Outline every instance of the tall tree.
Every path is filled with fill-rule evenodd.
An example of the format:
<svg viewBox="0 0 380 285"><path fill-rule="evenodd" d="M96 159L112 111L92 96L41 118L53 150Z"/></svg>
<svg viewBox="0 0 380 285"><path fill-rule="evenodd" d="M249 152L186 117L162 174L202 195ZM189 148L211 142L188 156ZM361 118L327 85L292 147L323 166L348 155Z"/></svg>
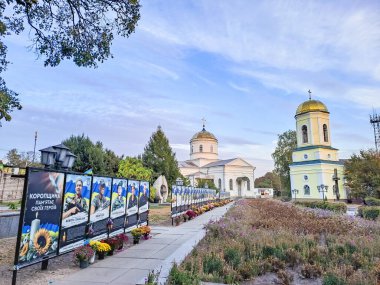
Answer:
<svg viewBox="0 0 380 285"><path fill-rule="evenodd" d="M122 177L140 180L145 180L150 181L151 179L152 174L152 170L144 167L142 161L137 158L130 157L126 157L126 158L121 160L119 163L118 171L117 176Z"/></svg>
<svg viewBox="0 0 380 285"><path fill-rule="evenodd" d="M176 179L180 176L178 165L175 155L170 147L169 142L162 129L159 125L157 129L152 135L148 143L145 147L142 157L143 164L144 166L153 170L152 178L152 182L157 179L160 175L164 175L168 181L168 185L174 184Z"/></svg>
<svg viewBox="0 0 380 285"><path fill-rule="evenodd" d="M380 198L380 154L374 150L362 150L357 154L353 154L350 159L345 162L345 177L347 182L347 186L349 186L351 195L357 198L359 197L364 198L370 196Z"/></svg>
<svg viewBox="0 0 380 285"><path fill-rule="evenodd" d="M114 152L108 149L104 149L102 143L100 142L93 143L89 137L83 134L76 136L72 135L69 139L64 140L62 143L66 145L77 157L73 167L73 171L83 172L91 168L93 169L93 173L101 175L106 175L113 176L117 175L119 162L121 158L117 156Z"/></svg>
<svg viewBox="0 0 380 285"><path fill-rule="evenodd" d="M37 167L41 165L38 158L33 162L33 152L20 152L16 149L14 148L9 151L6 155L7 165L18 167L22 167L33 166Z"/></svg>
<svg viewBox="0 0 380 285"><path fill-rule="evenodd" d="M282 191L290 196L290 170L289 166L292 162L292 151L296 148L297 144L297 140L296 131L290 130L278 135L277 145L274 152L272 156L274 160L275 169L275 173L279 175L280 177Z"/></svg>
<svg viewBox="0 0 380 285"><path fill-rule="evenodd" d="M7 47L4 42L4 37L11 34L20 34L26 27L30 29L29 36L31 36L32 48L37 54L43 56L45 66L56 66L64 59L74 60L75 65L87 67L96 67L98 63L102 62L112 56L110 49L115 33L127 38L134 31L140 16L140 5L138 0L99 1L91 0L82 0L78 1L66 0L57 1L45 0L0 0L0 73L5 71L8 63L7 57ZM14 110L22 108L15 92L7 88L5 81L0 76L0 119L11 120L10 113Z"/></svg>

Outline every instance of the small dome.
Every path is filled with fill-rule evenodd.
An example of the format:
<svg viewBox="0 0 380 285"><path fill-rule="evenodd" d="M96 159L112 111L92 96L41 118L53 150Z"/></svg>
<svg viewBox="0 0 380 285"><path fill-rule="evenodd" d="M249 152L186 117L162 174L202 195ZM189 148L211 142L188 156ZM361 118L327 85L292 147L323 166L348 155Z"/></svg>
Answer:
<svg viewBox="0 0 380 285"><path fill-rule="evenodd" d="M216 141L217 141L216 137L210 132L206 131L204 127L202 130L202 131L196 133L191 139L191 141L198 139L212 139Z"/></svg>
<svg viewBox="0 0 380 285"><path fill-rule="evenodd" d="M322 112L329 113L329 112L325 104L320 101L316 100L308 100L299 105L296 112L296 116L302 114L310 112Z"/></svg>

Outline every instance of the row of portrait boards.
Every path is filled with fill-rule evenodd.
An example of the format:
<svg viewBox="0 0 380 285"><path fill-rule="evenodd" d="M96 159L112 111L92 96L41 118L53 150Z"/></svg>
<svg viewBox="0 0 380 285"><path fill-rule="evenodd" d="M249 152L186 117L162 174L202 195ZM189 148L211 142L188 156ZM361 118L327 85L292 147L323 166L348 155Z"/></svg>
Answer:
<svg viewBox="0 0 380 285"><path fill-rule="evenodd" d="M193 206L201 206L213 201L220 197L218 197L216 190L204 188L199 188L184 186L176 186L172 185L171 208L171 216L174 217L178 216L184 213L188 210Z"/></svg>
<svg viewBox="0 0 380 285"><path fill-rule="evenodd" d="M87 240L100 240L122 233L128 232L140 225L146 225L148 221L148 213L149 205L148 200L150 189L149 182L122 178L103 177L33 168L28 168L26 176L20 219L18 252L15 263L17 269L67 252L85 244Z"/></svg>

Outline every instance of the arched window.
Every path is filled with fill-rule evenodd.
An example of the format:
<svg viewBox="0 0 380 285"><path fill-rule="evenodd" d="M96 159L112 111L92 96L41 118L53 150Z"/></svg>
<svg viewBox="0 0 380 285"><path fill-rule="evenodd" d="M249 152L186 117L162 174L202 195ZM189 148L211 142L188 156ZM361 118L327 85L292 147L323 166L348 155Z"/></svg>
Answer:
<svg viewBox="0 0 380 285"><path fill-rule="evenodd" d="M304 188L304 195L310 195L310 187L307 185L305 185Z"/></svg>
<svg viewBox="0 0 380 285"><path fill-rule="evenodd" d="M219 177L218 182L218 187L220 191L222 186L221 183L222 185L221 180Z"/></svg>
<svg viewBox="0 0 380 285"><path fill-rule="evenodd" d="M323 126L323 130L324 142L328 142L328 133L327 126L325 123Z"/></svg>
<svg viewBox="0 0 380 285"><path fill-rule="evenodd" d="M250 190L250 180L248 178L247 183L247 190Z"/></svg>
<svg viewBox="0 0 380 285"><path fill-rule="evenodd" d="M210 151L212 154L213 152L213 146L211 144Z"/></svg>
<svg viewBox="0 0 380 285"><path fill-rule="evenodd" d="M203 145L200 145L199 148L199 152L203 152Z"/></svg>
<svg viewBox="0 0 380 285"><path fill-rule="evenodd" d="M193 145L191 145L191 154L192 154L194 150Z"/></svg>
<svg viewBox="0 0 380 285"><path fill-rule="evenodd" d="M232 190L233 190L233 181L231 178L229 181L229 189Z"/></svg>
<svg viewBox="0 0 380 285"><path fill-rule="evenodd" d="M302 133L303 143L308 143L308 138L307 127L308 126L304 125L302 127Z"/></svg>

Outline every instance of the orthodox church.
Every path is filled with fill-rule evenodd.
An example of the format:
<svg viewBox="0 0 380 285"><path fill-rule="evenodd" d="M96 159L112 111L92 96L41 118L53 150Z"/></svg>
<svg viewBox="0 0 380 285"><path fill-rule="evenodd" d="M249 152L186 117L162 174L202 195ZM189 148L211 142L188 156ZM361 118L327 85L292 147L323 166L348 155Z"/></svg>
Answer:
<svg viewBox="0 0 380 285"><path fill-rule="evenodd" d="M223 160L218 159L218 139L210 132L206 131L204 123L203 125L203 129L192 137L190 141L190 159L185 161L179 162L179 166L181 174L190 179L191 186L197 187L197 179L204 179L213 180L214 184L223 192L230 192L231 197L244 196L253 196L254 171L256 167L254 167L246 161L240 158L234 158Z"/></svg>
<svg viewBox="0 0 380 285"><path fill-rule="evenodd" d="M297 108L295 116L296 121L297 147L292 153L293 162L290 166L291 189L293 198L320 200L325 199L332 200L347 199L347 195L343 184L344 167L338 156L338 149L331 147L330 118L330 114L325 104L317 100L313 100L309 96L309 100L304 102Z"/></svg>

